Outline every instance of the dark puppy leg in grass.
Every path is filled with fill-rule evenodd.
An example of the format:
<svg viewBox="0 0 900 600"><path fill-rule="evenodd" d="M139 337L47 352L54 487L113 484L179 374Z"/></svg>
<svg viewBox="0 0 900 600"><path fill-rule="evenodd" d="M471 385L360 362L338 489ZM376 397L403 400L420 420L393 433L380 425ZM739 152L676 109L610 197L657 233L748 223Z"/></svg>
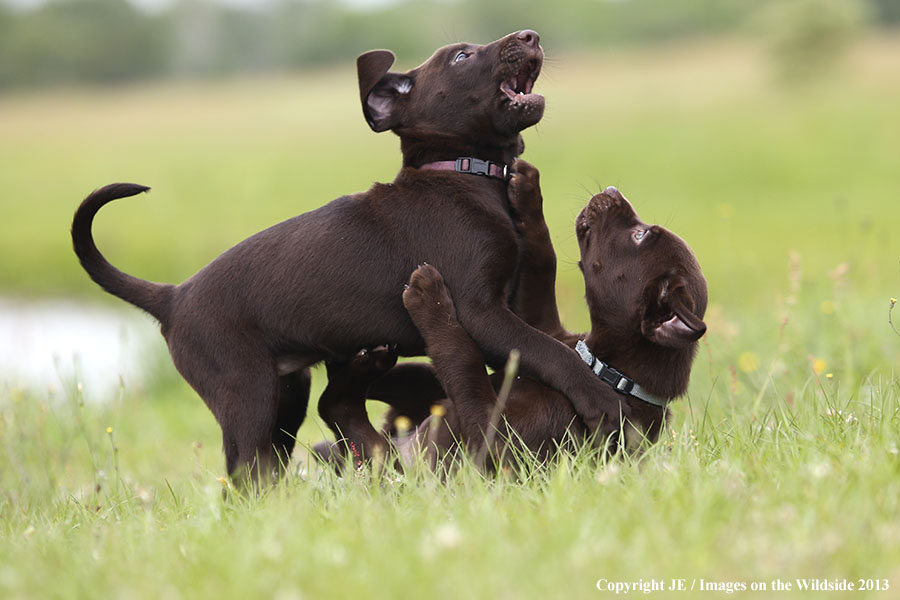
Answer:
<svg viewBox="0 0 900 600"><path fill-rule="evenodd" d="M311 377L309 369L303 369L279 377L279 398L276 429L273 439L279 469L284 470L288 464L296 442L296 434L306 415L311 382Z"/></svg>
<svg viewBox="0 0 900 600"><path fill-rule="evenodd" d="M397 359L397 354L385 345L369 350L362 350L346 363L327 363L328 384L322 394L318 404L320 416L335 434L337 441L332 445L319 443L314 450L323 458L330 462L334 459L349 458L356 468L371 460L377 465L382 464L387 453L388 443L386 437L372 429L365 407L367 389L371 382L393 367ZM345 437L348 432L355 432L354 437Z"/></svg>

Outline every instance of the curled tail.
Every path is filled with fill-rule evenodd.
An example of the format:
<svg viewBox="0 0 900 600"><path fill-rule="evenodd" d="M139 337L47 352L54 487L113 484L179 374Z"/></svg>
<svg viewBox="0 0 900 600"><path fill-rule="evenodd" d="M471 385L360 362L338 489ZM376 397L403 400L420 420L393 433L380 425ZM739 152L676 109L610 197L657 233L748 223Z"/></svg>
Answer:
<svg viewBox="0 0 900 600"><path fill-rule="evenodd" d="M174 290L174 285L154 283L131 276L117 269L106 260L96 247L91 230L94 217L101 207L114 200L132 196L148 191L150 187L125 183L116 183L98 189L85 198L75 213L71 230L74 250L83 267L92 279L106 291L142 309L157 319L164 327L167 323Z"/></svg>

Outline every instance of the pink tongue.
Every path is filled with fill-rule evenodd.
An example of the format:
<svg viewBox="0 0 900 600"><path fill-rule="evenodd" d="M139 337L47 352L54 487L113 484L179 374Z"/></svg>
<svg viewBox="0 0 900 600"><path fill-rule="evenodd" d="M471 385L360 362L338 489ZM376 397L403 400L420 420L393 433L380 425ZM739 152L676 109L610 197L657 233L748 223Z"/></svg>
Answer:
<svg viewBox="0 0 900 600"><path fill-rule="evenodd" d="M527 89L528 77L523 73L519 73L521 74L517 75L515 88L517 91L521 91L528 94L529 90Z"/></svg>
<svg viewBox="0 0 900 600"><path fill-rule="evenodd" d="M502 82L500 88L512 101L517 102L521 94L530 95L532 91L532 81L529 79L527 74L519 74L514 76L510 79Z"/></svg>

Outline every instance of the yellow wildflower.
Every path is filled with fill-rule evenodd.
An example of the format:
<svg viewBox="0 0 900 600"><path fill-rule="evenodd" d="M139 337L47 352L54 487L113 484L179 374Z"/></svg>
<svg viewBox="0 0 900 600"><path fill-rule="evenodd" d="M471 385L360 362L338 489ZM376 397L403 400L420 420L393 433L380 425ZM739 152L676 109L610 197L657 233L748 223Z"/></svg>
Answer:
<svg viewBox="0 0 900 600"><path fill-rule="evenodd" d="M820 358L814 360L812 366L813 371L817 375L821 375L826 371L827 367L827 362Z"/></svg>
<svg viewBox="0 0 900 600"><path fill-rule="evenodd" d="M398 433L402 435L406 433L411 429L412 425L412 421L407 417L402 415L397 417L394 421L394 425Z"/></svg>
<svg viewBox="0 0 900 600"><path fill-rule="evenodd" d="M741 370L746 373L751 373L756 371L759 367L759 358L753 351L745 351L738 356L738 365Z"/></svg>

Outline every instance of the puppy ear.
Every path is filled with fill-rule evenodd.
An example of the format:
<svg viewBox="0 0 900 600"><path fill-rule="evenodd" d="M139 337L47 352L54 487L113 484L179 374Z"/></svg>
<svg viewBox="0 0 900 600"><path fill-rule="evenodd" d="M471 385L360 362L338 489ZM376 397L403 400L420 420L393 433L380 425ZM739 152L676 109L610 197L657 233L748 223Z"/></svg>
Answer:
<svg viewBox="0 0 900 600"><path fill-rule="evenodd" d="M395 59L395 55L391 52L387 50L374 50L361 54L357 59L358 80L359 84L361 101L364 105L369 94L383 76L387 74Z"/></svg>
<svg viewBox="0 0 900 600"><path fill-rule="evenodd" d="M650 297L645 296L646 309L641 325L642 334L651 341L662 346L679 349L688 347L705 333L707 328L703 320L693 312L693 304L683 281L679 276L655 282L649 286L654 291Z"/></svg>
<svg viewBox="0 0 900 600"><path fill-rule="evenodd" d="M379 132L391 129L399 123L396 108L396 101L401 95L410 92L413 84L412 78L405 75L388 72L395 59L394 53L386 50L373 50L360 55L357 60L358 78L363 112L367 122L374 131Z"/></svg>

